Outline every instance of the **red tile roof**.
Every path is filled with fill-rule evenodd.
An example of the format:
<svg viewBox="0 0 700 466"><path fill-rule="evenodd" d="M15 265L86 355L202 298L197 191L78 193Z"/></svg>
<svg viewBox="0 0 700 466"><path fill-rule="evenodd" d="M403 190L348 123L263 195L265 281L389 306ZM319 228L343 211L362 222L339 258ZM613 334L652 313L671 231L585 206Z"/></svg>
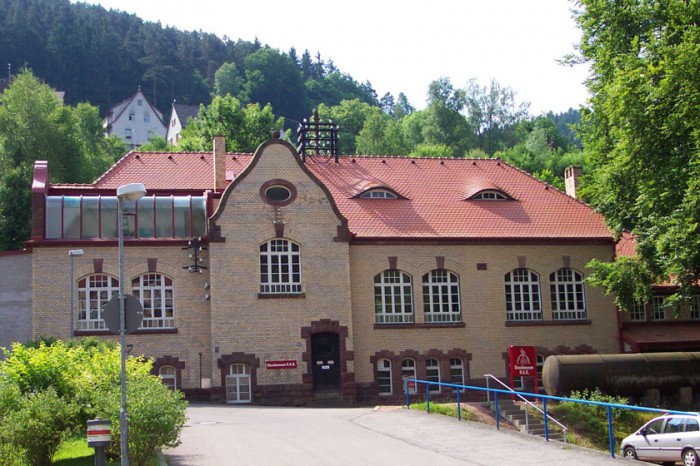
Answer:
<svg viewBox="0 0 700 466"><path fill-rule="evenodd" d="M349 228L356 238L493 239L589 239L613 241L602 216L585 204L542 182L514 167L494 159L448 159L387 157L341 156L337 165L333 158L306 157L306 166L328 189L342 214L347 218ZM55 185L51 187L67 191L111 190L127 183L142 182L150 192L189 191L200 193L213 187L213 153L147 153L129 152L92 185ZM230 154L226 155L227 178L240 175L252 160L253 154ZM366 190L378 187L390 188L405 199L362 199L357 196ZM500 190L514 200L467 200L471 196L484 189Z"/></svg>

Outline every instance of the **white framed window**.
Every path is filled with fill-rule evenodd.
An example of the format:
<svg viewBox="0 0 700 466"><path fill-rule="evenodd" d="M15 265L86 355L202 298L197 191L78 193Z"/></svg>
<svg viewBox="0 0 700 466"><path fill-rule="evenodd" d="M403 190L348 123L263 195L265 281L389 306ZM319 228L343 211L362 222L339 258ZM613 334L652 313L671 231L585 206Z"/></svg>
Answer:
<svg viewBox="0 0 700 466"><path fill-rule="evenodd" d="M130 112L128 115L128 120L130 121L134 121L135 119L135 114L134 112Z"/></svg>
<svg viewBox="0 0 700 466"><path fill-rule="evenodd" d="M690 315L691 319L700 319L700 295L693 295L691 298L690 311Z"/></svg>
<svg viewBox="0 0 700 466"><path fill-rule="evenodd" d="M505 285L507 321L527 321L542 320L542 315L540 289L540 282L538 274L528 269L523 268L519 268L510 272L505 275Z"/></svg>
<svg viewBox="0 0 700 466"><path fill-rule="evenodd" d="M629 313L629 321L641 322L646 321L646 308L645 304L640 302L636 302L633 306Z"/></svg>
<svg viewBox="0 0 700 466"><path fill-rule="evenodd" d="M439 361L436 359L430 358L426 360L426 380L433 382L440 382L440 368ZM439 393L441 390L441 386L437 385L428 384L428 389L430 392Z"/></svg>
<svg viewBox="0 0 700 466"><path fill-rule="evenodd" d="M132 139L133 135L133 130L130 128L125 128L125 138L128 139Z"/></svg>
<svg viewBox="0 0 700 466"><path fill-rule="evenodd" d="M277 294L302 293L300 250L300 246L293 242L283 239L275 239L265 243L260 246L260 292L267 294Z"/></svg>
<svg viewBox="0 0 700 466"><path fill-rule="evenodd" d="M143 104L143 100L141 99L137 99L137 106L141 107Z"/></svg>
<svg viewBox="0 0 700 466"><path fill-rule="evenodd" d="M149 112L145 112L144 115L144 122L148 123L149 121L150 123L150 114Z"/></svg>
<svg viewBox="0 0 700 466"><path fill-rule="evenodd" d="M170 365L164 365L159 368L158 374L162 381L164 385L174 390L177 389L177 382L176 377L177 371L175 367Z"/></svg>
<svg viewBox="0 0 700 466"><path fill-rule="evenodd" d="M374 281L375 309L376 323L410 323L414 322L412 280L410 275L402 271L393 269L389 269L375 276Z"/></svg>
<svg viewBox="0 0 700 466"><path fill-rule="evenodd" d="M174 314L173 283L170 277L157 273L148 273L132 279L132 293L142 304L144 313L141 328L175 328Z"/></svg>
<svg viewBox="0 0 700 466"><path fill-rule="evenodd" d="M78 282L78 309L77 328L81 330L102 330L106 328L102 315L102 311L105 306L113 296L118 296L119 292L119 280L107 274L93 274L82 278Z"/></svg>
<svg viewBox="0 0 700 466"><path fill-rule="evenodd" d="M226 402L234 404L243 403L250 403L252 400L251 393L251 374L249 365L241 363L234 363L229 365L228 373L226 376Z"/></svg>
<svg viewBox="0 0 700 466"><path fill-rule="evenodd" d="M362 193L359 198L366 199L396 199L399 197L395 193L389 190L385 189L373 189Z"/></svg>
<svg viewBox="0 0 700 466"><path fill-rule="evenodd" d="M653 296L650 305L650 316L651 320L666 320L665 296Z"/></svg>
<svg viewBox="0 0 700 466"><path fill-rule="evenodd" d="M378 387L378 391L379 395L390 395L393 393L392 372L392 368L391 361L387 359L381 359L377 361L377 371L376 378Z"/></svg>
<svg viewBox="0 0 700 466"><path fill-rule="evenodd" d="M501 192L496 190L484 190L474 195L472 199L477 200L507 200L508 196Z"/></svg>
<svg viewBox="0 0 700 466"><path fill-rule="evenodd" d="M449 362L450 364L450 383L458 385L464 385L464 367L463 362L461 358L450 358Z"/></svg>
<svg viewBox="0 0 700 466"><path fill-rule="evenodd" d="M567 268L562 268L550 274L550 285L552 308L552 318L555 320L585 320L587 317L586 304L583 275L575 270Z"/></svg>
<svg viewBox="0 0 700 466"><path fill-rule="evenodd" d="M411 358L407 358L402 360L401 364L402 374L402 379L417 379L416 374L416 362ZM408 388L410 394L415 394L417 391L415 382L408 382Z"/></svg>
<svg viewBox="0 0 700 466"><path fill-rule="evenodd" d="M422 276L424 310L426 323L462 322L461 314L459 278L457 274L447 270L436 269Z"/></svg>

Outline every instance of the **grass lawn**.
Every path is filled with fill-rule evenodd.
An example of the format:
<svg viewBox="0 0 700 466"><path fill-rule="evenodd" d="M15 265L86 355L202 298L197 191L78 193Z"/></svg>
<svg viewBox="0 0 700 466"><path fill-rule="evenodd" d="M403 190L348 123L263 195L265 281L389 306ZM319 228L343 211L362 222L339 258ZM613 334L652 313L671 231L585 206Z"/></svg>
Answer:
<svg viewBox="0 0 700 466"><path fill-rule="evenodd" d="M62 444L53 459L53 465L60 466L94 466L94 449L87 447L86 435L84 433L81 435L77 435L66 440ZM155 455L149 466L158 466L161 464ZM120 461L109 461L105 462L107 466L120 466Z"/></svg>

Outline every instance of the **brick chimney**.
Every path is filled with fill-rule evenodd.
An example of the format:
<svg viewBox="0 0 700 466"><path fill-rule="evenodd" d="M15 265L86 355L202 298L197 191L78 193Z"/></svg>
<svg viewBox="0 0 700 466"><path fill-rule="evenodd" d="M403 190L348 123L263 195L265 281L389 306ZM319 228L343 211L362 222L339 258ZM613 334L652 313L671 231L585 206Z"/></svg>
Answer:
<svg viewBox="0 0 700 466"><path fill-rule="evenodd" d="M225 157L226 153L225 138L224 136L215 136L213 140L213 155L214 177L214 187L215 191L222 191L225 187L226 176Z"/></svg>
<svg viewBox="0 0 700 466"><path fill-rule="evenodd" d="M566 194L576 199L576 190L580 183L580 178L583 174L583 168L580 166L568 166L565 170L565 190Z"/></svg>

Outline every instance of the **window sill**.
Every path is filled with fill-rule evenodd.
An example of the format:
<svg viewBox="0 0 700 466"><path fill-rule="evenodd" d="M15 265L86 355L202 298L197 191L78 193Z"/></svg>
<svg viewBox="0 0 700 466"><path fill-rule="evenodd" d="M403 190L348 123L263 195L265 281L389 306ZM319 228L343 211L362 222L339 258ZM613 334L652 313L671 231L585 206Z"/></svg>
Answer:
<svg viewBox="0 0 700 466"><path fill-rule="evenodd" d="M587 319L585 320L560 320L525 321L506 321L505 324L506 327L520 327L543 326L560 326L583 325L591 325L592 321Z"/></svg>
<svg viewBox="0 0 700 466"><path fill-rule="evenodd" d="M130 335L149 334L175 334L179 333L178 328L149 328L147 329L139 329L134 332L128 334ZM106 328L105 330L74 330L74 336L78 337L87 336L94 336L117 335Z"/></svg>
<svg viewBox="0 0 700 466"><path fill-rule="evenodd" d="M305 299L305 293L258 293L258 299Z"/></svg>
<svg viewBox="0 0 700 466"><path fill-rule="evenodd" d="M450 323L375 323L373 327L376 329L433 329L456 328L463 328L467 325L463 322L452 322Z"/></svg>

